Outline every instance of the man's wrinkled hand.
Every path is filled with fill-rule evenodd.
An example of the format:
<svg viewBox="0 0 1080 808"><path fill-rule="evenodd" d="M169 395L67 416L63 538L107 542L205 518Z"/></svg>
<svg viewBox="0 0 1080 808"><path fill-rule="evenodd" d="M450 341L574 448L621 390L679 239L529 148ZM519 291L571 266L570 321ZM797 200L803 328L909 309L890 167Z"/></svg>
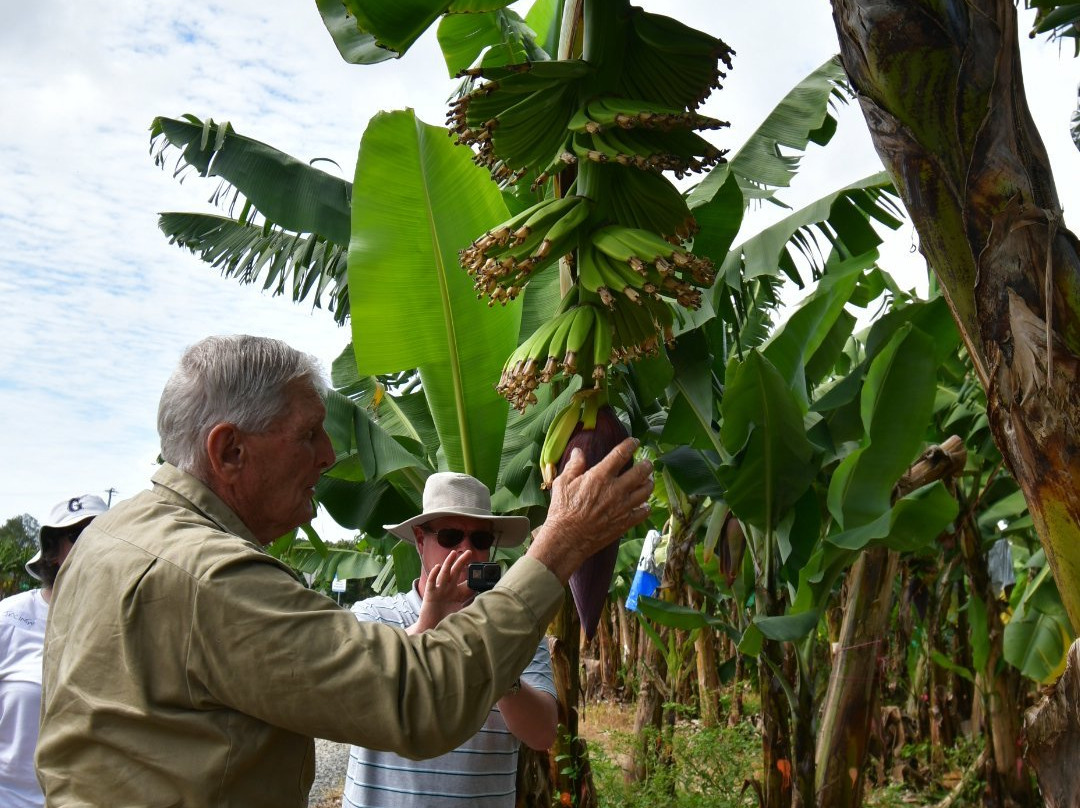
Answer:
<svg viewBox="0 0 1080 808"><path fill-rule="evenodd" d="M571 574L584 560L646 519L649 513L648 499L653 489L652 464L647 460L639 462L620 475L619 471L631 460L640 442L628 437L594 467L586 470L584 454L575 449L562 472L552 485L552 499L546 522L532 542L528 554L545 564L561 581L566 582Z"/></svg>

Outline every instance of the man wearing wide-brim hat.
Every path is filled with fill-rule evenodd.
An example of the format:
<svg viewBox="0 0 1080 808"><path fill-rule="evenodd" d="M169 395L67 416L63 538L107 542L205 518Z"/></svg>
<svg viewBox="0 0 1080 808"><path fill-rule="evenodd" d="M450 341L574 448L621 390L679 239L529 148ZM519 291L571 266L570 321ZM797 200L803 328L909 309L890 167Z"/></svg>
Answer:
<svg viewBox="0 0 1080 808"><path fill-rule="evenodd" d="M94 495L82 495L64 500L53 507L46 522L41 525L38 534L39 550L25 565L29 574L40 580L43 586L4 599L0 617L0 761L0 806L7 808L35 808L44 805L44 796L38 783L34 767L34 756L40 719L43 646L48 612L53 586L60 568L79 535L94 518L107 510L106 502Z"/></svg>
<svg viewBox="0 0 1080 808"><path fill-rule="evenodd" d="M428 808L465 805L498 808L514 805L518 747L521 741L535 749L547 749L554 741L557 728L556 694L547 647L542 640L533 659L514 686L494 705L482 730L452 752L419 763L394 754L352 746L342 804L389 808L422 803ZM391 624L413 634L435 627L443 617L464 607L477 595L467 584L468 564L489 561L494 547L518 547L530 533L528 518L492 514L489 491L482 482L466 474L443 472L430 475L424 487L422 513L398 524L383 526L391 534L416 546L421 566L420 577L407 592L360 601L351 608L359 620Z"/></svg>

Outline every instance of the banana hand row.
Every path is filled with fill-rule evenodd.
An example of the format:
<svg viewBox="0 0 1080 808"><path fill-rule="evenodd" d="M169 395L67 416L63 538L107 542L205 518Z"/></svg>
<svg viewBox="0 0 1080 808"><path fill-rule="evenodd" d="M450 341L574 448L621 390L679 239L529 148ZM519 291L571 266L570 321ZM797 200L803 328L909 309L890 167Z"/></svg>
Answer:
<svg viewBox="0 0 1080 808"><path fill-rule="evenodd" d="M626 59L617 88L619 95L659 103L671 107L685 107L694 109L703 102L726 75L717 64L722 61L727 69L731 68L732 49L721 40L685 25L669 17L650 13L636 7L631 9L631 23L626 45L627 52L633 54L633 59Z"/></svg>
<svg viewBox="0 0 1080 808"><path fill-rule="evenodd" d="M587 132L593 134L614 127L625 129L643 128L667 131L674 129L719 129L730 125L726 122L677 107L669 107L652 102L611 96L603 96L590 101L575 113L567 125L569 129L576 132Z"/></svg>
<svg viewBox="0 0 1080 808"><path fill-rule="evenodd" d="M447 123L457 143L478 147L474 161L489 168L497 181L516 183L524 173L547 164L566 138L566 124L578 107L578 84L592 72L591 64L581 60L554 60L466 71L467 75L489 79L486 83L458 99L447 114Z"/></svg>
<svg viewBox="0 0 1080 808"><path fill-rule="evenodd" d="M592 208L592 202L579 194L544 200L489 231L459 253L460 263L474 279L474 286L480 297L487 296L492 306L496 302L504 303L514 299L532 274L549 266L572 248L579 228L587 221Z"/></svg>
<svg viewBox="0 0 1080 808"><path fill-rule="evenodd" d="M573 152L576 156L598 162L612 161L624 166L632 166L641 170L673 171L678 179L689 173L705 171L723 160L726 150L719 149L697 134L688 130L672 130L665 132L645 130L628 130L615 127L594 132L576 132L571 140Z"/></svg>
<svg viewBox="0 0 1080 808"><path fill-rule="evenodd" d="M606 369L614 357L612 319L609 313L587 303L565 309L542 325L513 352L506 362L496 389L520 412L537 400L534 392L540 383L548 383L560 374L568 379L576 374L591 375L598 388L606 375Z"/></svg>
<svg viewBox="0 0 1080 808"><path fill-rule="evenodd" d="M701 303L700 289L711 285L715 280L715 271L710 261L683 250L647 230L610 225L596 230L579 241L577 268L578 279L583 288L598 295L603 303L611 309L618 294L635 303L640 303L647 297L659 300L663 297L671 298L687 308L696 309Z"/></svg>

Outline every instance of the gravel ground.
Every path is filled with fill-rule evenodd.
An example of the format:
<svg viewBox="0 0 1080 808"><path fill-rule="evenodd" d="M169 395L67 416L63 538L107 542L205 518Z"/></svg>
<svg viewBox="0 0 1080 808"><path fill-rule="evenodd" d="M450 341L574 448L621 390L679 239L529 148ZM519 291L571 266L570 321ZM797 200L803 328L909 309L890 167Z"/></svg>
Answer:
<svg viewBox="0 0 1080 808"><path fill-rule="evenodd" d="M332 806L340 806L341 795L347 769L349 746L321 739L315 739L316 765L315 777L309 795L309 808L328 808Z"/></svg>

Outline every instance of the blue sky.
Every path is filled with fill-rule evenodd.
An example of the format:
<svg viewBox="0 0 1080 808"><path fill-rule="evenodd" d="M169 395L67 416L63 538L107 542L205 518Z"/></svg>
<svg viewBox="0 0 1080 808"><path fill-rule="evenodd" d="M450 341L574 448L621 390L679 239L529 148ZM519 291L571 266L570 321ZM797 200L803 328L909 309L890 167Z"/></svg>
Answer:
<svg viewBox="0 0 1080 808"><path fill-rule="evenodd" d="M147 486L158 448L154 422L159 392L184 347L211 333L255 333L278 337L319 357L327 368L349 339L327 313L241 287L165 241L156 228L156 213L168 210L207 210L212 185L190 178L182 185L152 163L147 129L155 115L212 117L303 159L330 158L350 180L366 122L379 110L412 107L430 124L444 121L446 98L453 89L430 31L404 59L368 68L341 63L312 0L271 5L251 0L170 5L118 0L19 3L0 32L0 92L6 119L0 133L0 459L0 521L25 512L41 520L54 502L84 492L124 499ZM670 0L643 4L721 36L736 49L735 69L703 111L733 123L715 137L720 146L737 146L791 86L837 51L827 0L760 0L754 4L728 3L720 16L713 0ZM1031 104L1054 163L1068 222L1080 157L1067 138L1067 123L1075 104L1080 62L1051 44L1023 41ZM857 108L844 110L839 134L829 150L811 152L786 200L795 207L878 169ZM915 284L924 274L909 226L888 241L885 266ZM348 532L320 519L319 530L333 538Z"/></svg>

